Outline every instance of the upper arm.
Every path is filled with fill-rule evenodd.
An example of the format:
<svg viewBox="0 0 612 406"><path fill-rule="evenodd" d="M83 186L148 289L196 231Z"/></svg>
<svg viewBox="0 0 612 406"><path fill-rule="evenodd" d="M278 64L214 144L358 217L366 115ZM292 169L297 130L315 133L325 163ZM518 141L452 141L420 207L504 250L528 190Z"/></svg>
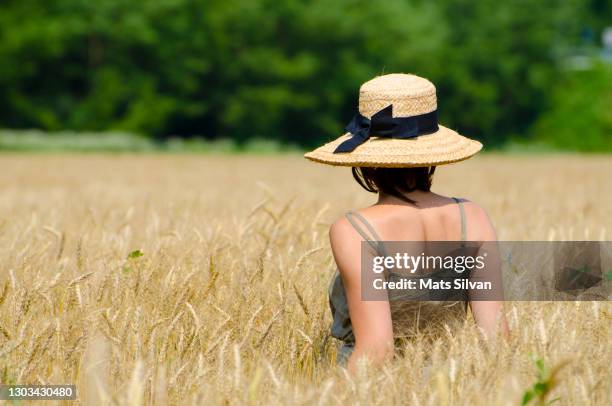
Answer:
<svg viewBox="0 0 612 406"><path fill-rule="evenodd" d="M332 251L342 279L347 299L349 314L356 342L355 356L366 352L370 357L377 360L384 358L393 342L393 333L389 301L370 301L362 300L361 293L361 245L362 239L346 219L342 218L334 223L330 230L330 240Z"/></svg>
<svg viewBox="0 0 612 406"><path fill-rule="evenodd" d="M467 231L468 240L475 241L497 241L497 237L495 229L486 210L476 203L467 200L463 203L466 211Z"/></svg>
<svg viewBox="0 0 612 406"><path fill-rule="evenodd" d="M501 259L499 251L497 247L497 237L495 229L487 213L483 208L472 202L466 203L468 222L468 226L472 231L468 233L470 240L485 242L478 255L484 254L485 250L487 256L485 269L481 270L475 270L474 272L480 272L483 279L492 283L493 289L490 293L491 300L486 300L487 293L477 292L472 294L472 296L479 295L481 300L470 300L470 307L474 318L478 326L482 328L487 334L492 335L499 327L505 335L509 334L506 320L502 310L502 304L501 300L503 295L501 267Z"/></svg>

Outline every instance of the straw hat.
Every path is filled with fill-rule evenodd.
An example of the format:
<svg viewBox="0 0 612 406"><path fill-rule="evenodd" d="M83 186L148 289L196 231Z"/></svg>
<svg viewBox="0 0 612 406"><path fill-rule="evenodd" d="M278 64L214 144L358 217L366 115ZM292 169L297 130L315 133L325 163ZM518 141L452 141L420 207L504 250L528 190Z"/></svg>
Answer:
<svg viewBox="0 0 612 406"><path fill-rule="evenodd" d="M361 86L359 97L359 111L346 128L346 134L304 155L307 159L327 164L342 166L377 167L418 167L440 165L464 160L476 154L483 147L480 142L467 138L448 128L437 123L437 103L435 86L426 79L411 74L390 74L374 78Z"/></svg>

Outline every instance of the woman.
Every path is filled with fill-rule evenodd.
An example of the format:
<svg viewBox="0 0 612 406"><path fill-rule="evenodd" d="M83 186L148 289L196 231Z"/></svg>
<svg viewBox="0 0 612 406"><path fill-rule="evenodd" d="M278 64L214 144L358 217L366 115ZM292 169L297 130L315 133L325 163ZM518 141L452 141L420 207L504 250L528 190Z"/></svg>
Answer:
<svg viewBox="0 0 612 406"><path fill-rule="evenodd" d="M400 331L421 331L432 325L452 325L453 320L460 321L466 318L468 304L476 324L491 336L500 328L507 335L507 326L498 300L467 300L463 303L438 301L412 301L403 303L400 311L395 311L395 304L387 300L364 300L362 286L362 242L366 241L378 255L385 251L381 241L496 241L495 231L485 211L473 202L439 195L429 191L436 166L465 160L478 152L483 145L438 124L436 90L431 82L415 75L391 74L374 78L361 86L358 112L346 128L347 134L305 155L310 160L327 164L352 167L354 179L367 190L378 194L378 201L372 206L348 213L333 224L330 230L331 247L338 269L330 287L330 302L333 318L332 335L343 341L337 360L352 369L358 359L364 356L375 362L382 362L394 353L394 344Z"/></svg>

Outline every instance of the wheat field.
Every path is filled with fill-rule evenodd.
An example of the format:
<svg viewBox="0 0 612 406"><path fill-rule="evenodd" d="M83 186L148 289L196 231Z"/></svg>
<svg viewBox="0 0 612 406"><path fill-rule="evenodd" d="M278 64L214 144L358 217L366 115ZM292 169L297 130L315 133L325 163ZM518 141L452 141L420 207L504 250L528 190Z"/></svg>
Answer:
<svg viewBox="0 0 612 406"><path fill-rule="evenodd" d="M335 366L336 342L328 336L330 319L326 291L334 266L326 237L330 223L349 209L374 202L374 196L358 189L347 168L333 168L307 162L299 156L124 155L51 155L0 154L0 373L2 384L77 384L77 404L306 404L517 405L538 380L535 358L551 371L547 400L563 405L607 405L612 399L611 307L609 302L507 303L505 308L512 333L509 341L483 338L470 321L457 330L444 331L434 342L418 338L408 344L404 356L379 369L362 367L354 376ZM437 169L433 190L439 193L471 199L485 207L496 226L500 240L609 240L612 229L612 156L519 156L485 155L466 162Z"/></svg>

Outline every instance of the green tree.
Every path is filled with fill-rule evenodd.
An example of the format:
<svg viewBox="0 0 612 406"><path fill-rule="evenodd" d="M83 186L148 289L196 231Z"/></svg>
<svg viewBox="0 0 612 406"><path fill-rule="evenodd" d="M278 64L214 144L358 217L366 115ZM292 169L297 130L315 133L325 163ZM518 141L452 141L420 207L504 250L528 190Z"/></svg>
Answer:
<svg viewBox="0 0 612 406"><path fill-rule="evenodd" d="M375 75L397 71L420 74L437 84L441 119L451 127L492 144L499 144L512 135L526 136L541 112L549 109L551 91L561 74L556 62L559 51L579 39L580 21L598 21L592 11L602 6L596 1L512 0L501 2L490 0L403 1L329 0L145 0L134 2L123 0L4 0L0 9L0 127L91 130L121 129L153 136L202 135L209 138L229 137L242 142L257 136L311 146L337 136L356 110L359 84Z"/></svg>
<svg viewBox="0 0 612 406"><path fill-rule="evenodd" d="M612 66L598 65L594 69L586 71L568 72L563 79L552 90L552 101L550 110L544 112L534 127L535 138L539 141L559 149L587 152L602 151L612 151Z"/></svg>

